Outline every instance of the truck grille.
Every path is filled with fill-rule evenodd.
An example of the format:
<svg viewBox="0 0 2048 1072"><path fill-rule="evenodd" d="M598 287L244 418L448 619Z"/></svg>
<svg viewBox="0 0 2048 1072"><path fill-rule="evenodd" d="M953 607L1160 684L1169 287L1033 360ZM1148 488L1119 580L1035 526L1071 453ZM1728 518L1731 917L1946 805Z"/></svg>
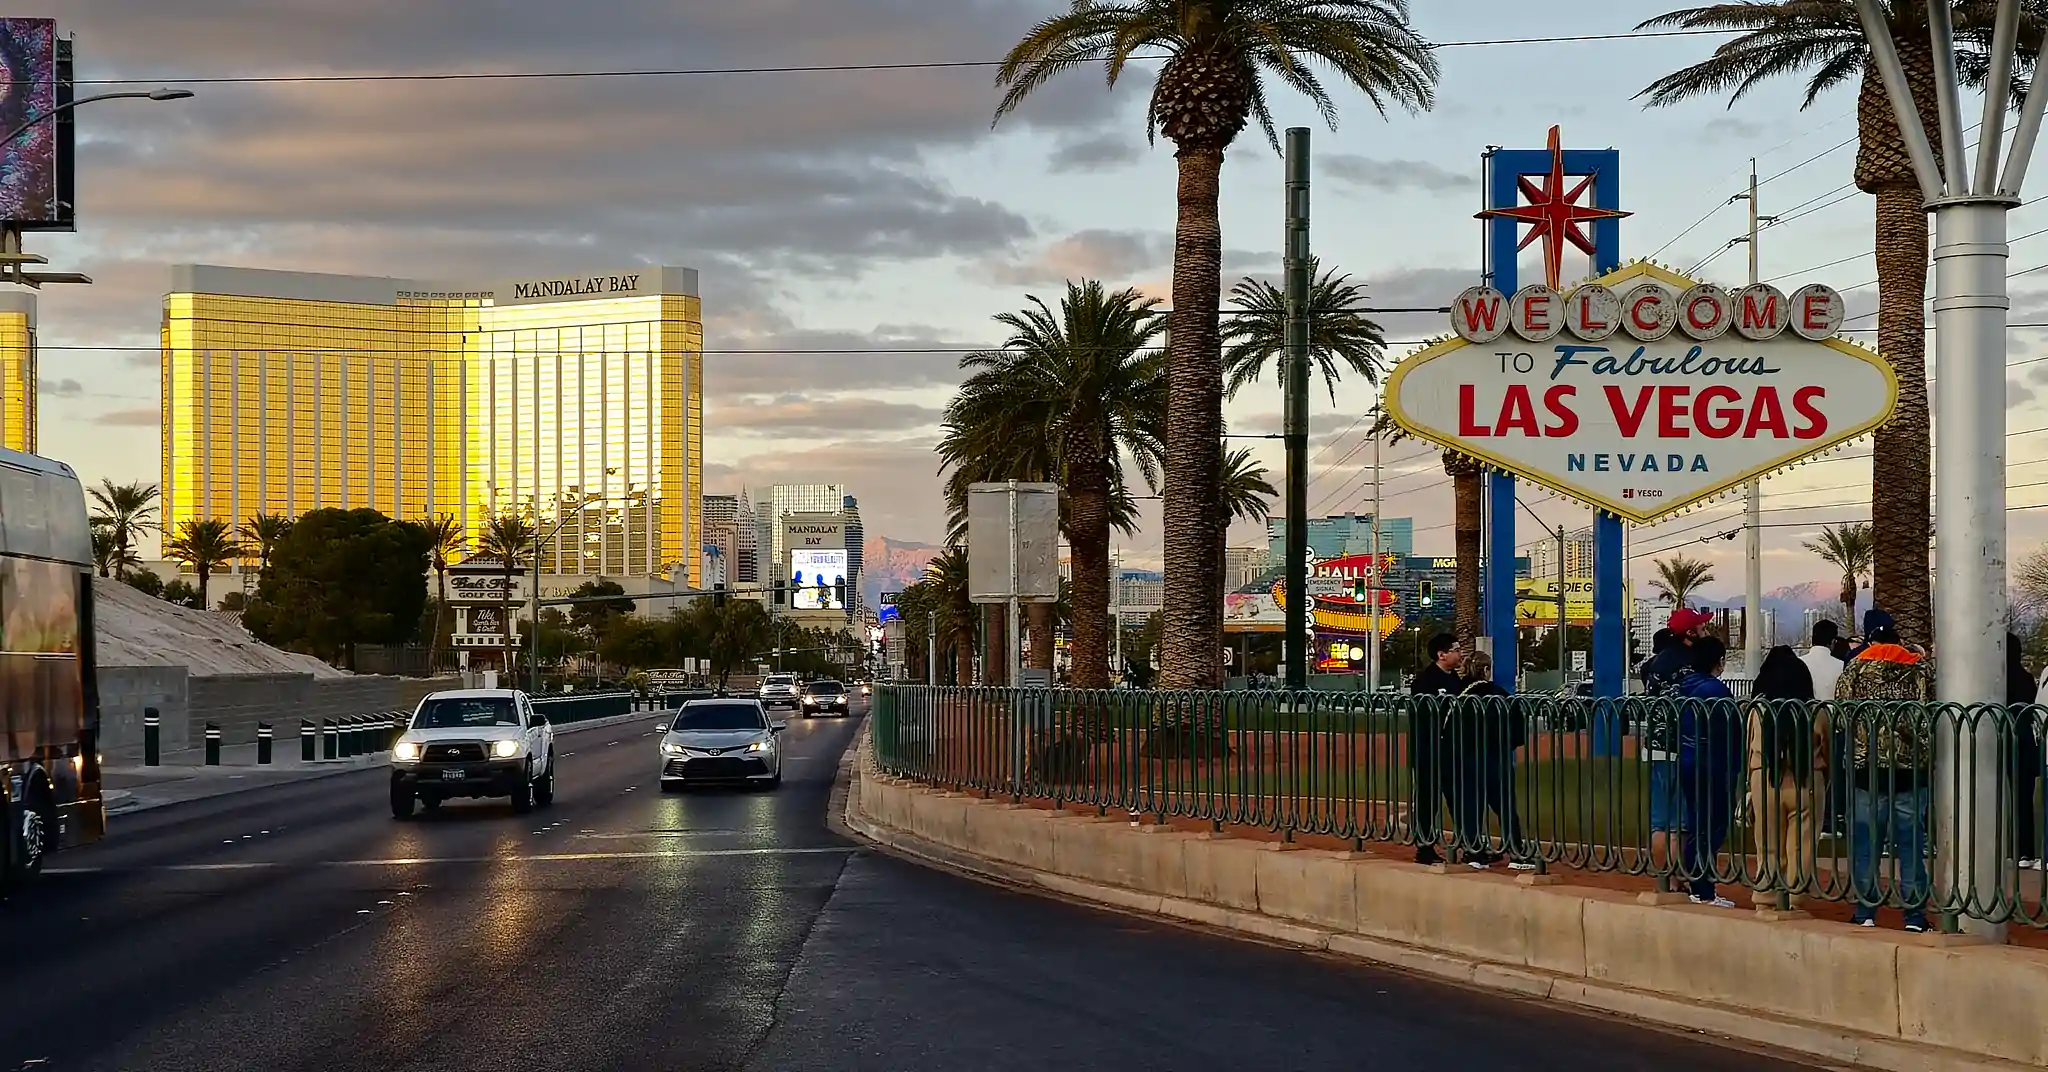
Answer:
<svg viewBox="0 0 2048 1072"><path fill-rule="evenodd" d="M433 763L481 762L486 758L485 747L480 743L468 742L456 743L431 743L426 745L423 752L423 761Z"/></svg>

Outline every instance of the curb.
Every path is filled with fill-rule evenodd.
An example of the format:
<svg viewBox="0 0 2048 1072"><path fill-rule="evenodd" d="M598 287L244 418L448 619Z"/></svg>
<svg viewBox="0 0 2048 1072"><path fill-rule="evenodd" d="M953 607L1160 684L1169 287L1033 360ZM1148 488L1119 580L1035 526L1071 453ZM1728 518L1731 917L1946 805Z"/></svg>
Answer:
<svg viewBox="0 0 2048 1072"><path fill-rule="evenodd" d="M1755 1047L1797 1059L1894 1072L2016 1072L2028 1065L1868 1036L1725 1007L1432 950L1165 895L1151 894L987 859L869 819L859 806L866 755L856 753L868 738L865 724L842 762L842 775L849 777L843 813L835 807L833 815L857 836L901 857L1027 893L1053 896L1169 923L1352 960L1508 996L1541 1001L1583 1013L1625 1017L1649 1028L1708 1037L1738 1047Z"/></svg>

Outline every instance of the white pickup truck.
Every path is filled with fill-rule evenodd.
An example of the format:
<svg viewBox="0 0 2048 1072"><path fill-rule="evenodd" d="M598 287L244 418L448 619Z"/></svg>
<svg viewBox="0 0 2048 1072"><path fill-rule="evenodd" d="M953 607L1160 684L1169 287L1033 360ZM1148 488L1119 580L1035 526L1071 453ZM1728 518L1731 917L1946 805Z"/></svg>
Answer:
<svg viewBox="0 0 2048 1072"><path fill-rule="evenodd" d="M391 803L394 817L403 820L412 817L416 802L432 814L444 800L454 797L509 797L516 813L553 802L555 783L554 731L546 717L535 710L526 694L510 688L440 691L424 698L392 750Z"/></svg>

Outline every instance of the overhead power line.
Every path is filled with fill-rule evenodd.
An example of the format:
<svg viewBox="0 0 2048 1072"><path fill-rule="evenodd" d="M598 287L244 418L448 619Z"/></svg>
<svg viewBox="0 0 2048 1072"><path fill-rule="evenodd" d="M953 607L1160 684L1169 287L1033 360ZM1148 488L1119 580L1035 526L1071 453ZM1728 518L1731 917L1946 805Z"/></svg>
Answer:
<svg viewBox="0 0 2048 1072"><path fill-rule="evenodd" d="M182 86L287 83L298 84L404 82L525 81L873 72L995 68L1002 60L951 60L856 63L629 69L597 69L540 71L428 72L219 76L152 75L113 79L80 79L78 85L178 84ZM1641 40L1712 35L1728 36L1736 31L1712 29L1678 29L1668 30L1460 40L1426 43L1432 49L1466 48ZM1130 57L1137 61L1159 61L1171 58L1165 54L1147 54Z"/></svg>

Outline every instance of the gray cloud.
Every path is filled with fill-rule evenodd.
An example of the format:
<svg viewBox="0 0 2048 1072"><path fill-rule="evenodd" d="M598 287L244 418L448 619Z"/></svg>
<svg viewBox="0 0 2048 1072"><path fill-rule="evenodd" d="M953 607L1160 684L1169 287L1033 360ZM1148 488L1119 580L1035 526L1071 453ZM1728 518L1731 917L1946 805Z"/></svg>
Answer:
<svg viewBox="0 0 2048 1072"><path fill-rule="evenodd" d="M1724 115L1713 118L1701 125L1700 132L1709 139L1727 141L1752 141L1764 137L1770 129L1762 124L1737 117Z"/></svg>
<svg viewBox="0 0 2048 1072"><path fill-rule="evenodd" d="M116 410L100 413L91 418L93 424L114 427L156 427L159 422L159 410L155 407Z"/></svg>
<svg viewBox="0 0 2048 1072"><path fill-rule="evenodd" d="M779 393L798 383L822 392L956 386L960 381L959 359L992 339L959 339L930 328L911 325L883 325L870 332L799 330L770 313L762 330L718 335L708 341L705 363L705 390L708 397L720 399Z"/></svg>
<svg viewBox="0 0 2048 1072"><path fill-rule="evenodd" d="M1334 178L1361 187L1382 192L1397 192L1412 190L1434 193L1474 190L1477 186L1474 175L1456 172L1426 161L1397 159L1379 160L1351 154L1333 154L1323 159L1322 166Z"/></svg>
<svg viewBox="0 0 2048 1072"><path fill-rule="evenodd" d="M846 436L861 433L883 433L895 437L937 426L943 411L930 406L857 397L783 395L774 397L743 396L708 407L713 412L707 416L721 431L749 437L775 438L828 435Z"/></svg>
<svg viewBox="0 0 2048 1072"><path fill-rule="evenodd" d="M1127 285L1133 276L1171 263L1171 242L1166 236L1147 232L1093 229L1077 232L1057 240L1029 258L991 264L989 274L999 284L1027 286L1062 283L1070 280L1097 279L1112 285Z"/></svg>
<svg viewBox="0 0 2048 1072"><path fill-rule="evenodd" d="M1131 133L1104 132L1096 135L1062 140L1057 144L1048 160L1048 169L1055 173L1106 171L1134 163L1143 158L1143 142Z"/></svg>
<svg viewBox="0 0 2048 1072"><path fill-rule="evenodd" d="M74 398L81 396L84 392L84 387L78 380L69 378L58 379L38 378L37 391L43 397Z"/></svg>
<svg viewBox="0 0 2048 1072"><path fill-rule="evenodd" d="M2007 408L2015 408L2032 403L2039 397L2038 392L2026 383L2016 379L2009 379L2007 383Z"/></svg>

